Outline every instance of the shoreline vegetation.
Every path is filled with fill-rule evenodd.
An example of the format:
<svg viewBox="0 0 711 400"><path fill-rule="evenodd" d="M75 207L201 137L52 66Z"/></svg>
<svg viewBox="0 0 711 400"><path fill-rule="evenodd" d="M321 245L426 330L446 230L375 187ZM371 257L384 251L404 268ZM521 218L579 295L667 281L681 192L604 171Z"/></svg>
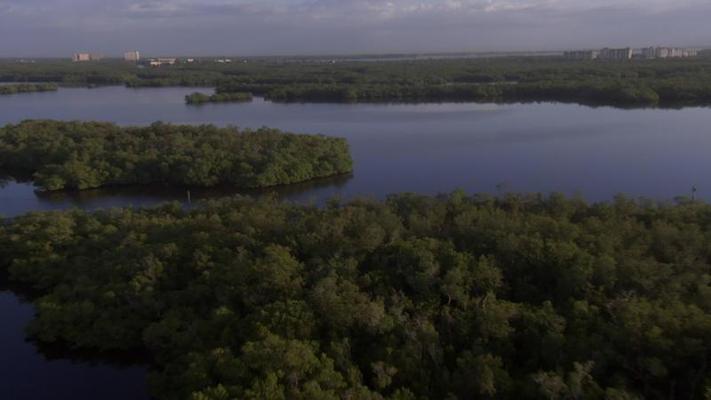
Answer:
<svg viewBox="0 0 711 400"><path fill-rule="evenodd" d="M156 123L146 127L121 127L112 123L94 122L67 122L38 120L0 127L0 171L5 175L19 177L31 176L35 186L44 191L73 190L132 185L158 185L188 187L208 187L228 185L243 189L253 189L292 184L351 173L352 161L346 139L316 135L292 134L273 129L243 130L234 127L220 128L210 125L193 126Z"/></svg>
<svg viewBox="0 0 711 400"><path fill-rule="evenodd" d="M630 399L675 397L701 400L709 396L711 377L707 368L711 354L711 293L709 289L711 221L711 205L685 199L669 206L619 197L610 202L592 204L558 195L470 196L458 191L446 196L393 195L384 201L360 200L317 207L239 197L207 202L189 210L175 203L155 208L31 213L0 225L0 264L12 282L35 290L36 318L27 329L32 338L46 344L63 344L78 350L118 352L142 351L151 357L150 393L158 399L344 399L396 400L493 398L512 399Z"/></svg>
<svg viewBox="0 0 711 400"><path fill-rule="evenodd" d="M200 105L208 103L218 103L241 102L251 102L253 98L252 94L248 92L241 92L219 93L209 95L197 92L195 92L185 96L186 104L193 105Z"/></svg>
<svg viewBox="0 0 711 400"><path fill-rule="evenodd" d="M696 105L711 104L711 92L703 100L679 102L663 100L657 92L649 87L636 87L621 82L601 84L597 82L561 83L547 83L529 84L506 83L500 84L463 84L422 86L404 85L378 85L366 86L344 85L291 85L277 86L273 85L255 86L250 84L218 86L216 90L223 96L231 96L233 90L249 90L273 102L291 103L295 102L306 103L406 103L450 102L493 103L523 103L546 102L571 103L592 106L610 106L626 108L667 107L677 107L685 105Z"/></svg>
<svg viewBox="0 0 711 400"><path fill-rule="evenodd" d="M57 91L59 87L54 83L18 83L12 84L0 85L0 96L30 93L43 92L50 92Z"/></svg>
<svg viewBox="0 0 711 400"><path fill-rule="evenodd" d="M225 101L246 101L246 92L277 102L503 102L537 102L542 101L569 102L591 105L625 107L675 107L711 105L711 56L679 60L636 60L628 62L572 61L557 57L511 57L476 59L457 59L359 62L349 61L329 63L312 61L292 62L264 59L244 60L229 65L206 61L154 68L142 68L118 62L75 63L51 61L23 64L0 61L0 82L34 81L76 86L125 85L133 88L174 86L189 87L215 87L217 92L212 99L191 95L185 100L190 104Z"/></svg>

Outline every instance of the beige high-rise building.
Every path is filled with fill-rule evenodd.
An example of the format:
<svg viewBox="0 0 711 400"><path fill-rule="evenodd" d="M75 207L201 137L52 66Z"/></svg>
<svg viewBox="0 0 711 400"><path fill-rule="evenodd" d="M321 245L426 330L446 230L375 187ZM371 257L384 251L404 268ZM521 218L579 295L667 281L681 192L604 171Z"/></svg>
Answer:
<svg viewBox="0 0 711 400"><path fill-rule="evenodd" d="M72 58L74 62L82 62L91 61L91 54L89 53L75 53Z"/></svg>
<svg viewBox="0 0 711 400"><path fill-rule="evenodd" d="M140 61L140 55L139 51L130 51L124 53L124 60L128 62L136 62Z"/></svg>
<svg viewBox="0 0 711 400"><path fill-rule="evenodd" d="M75 62L81 62L98 61L104 58L100 55L91 53L84 52L80 52L82 53L75 53L71 59Z"/></svg>

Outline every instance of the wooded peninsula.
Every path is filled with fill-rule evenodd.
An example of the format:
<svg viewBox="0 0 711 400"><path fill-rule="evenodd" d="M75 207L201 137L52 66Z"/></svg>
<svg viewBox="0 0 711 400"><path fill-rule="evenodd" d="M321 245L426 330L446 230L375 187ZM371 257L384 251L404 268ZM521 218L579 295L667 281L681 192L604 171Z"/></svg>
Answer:
<svg viewBox="0 0 711 400"><path fill-rule="evenodd" d="M159 399L223 400L460 399L708 399L711 394L711 249L711 206L687 200L671 205L617 198L614 202L594 204L561 196L468 196L457 192L438 198L399 194L384 201L331 202L324 207L302 206L268 200L237 198L214 201L189 210L176 203L153 209L125 209L31 213L0 226L0 265L14 282L36 290L37 316L28 330L36 340L90 350L148 352L152 361L150 392Z"/></svg>
<svg viewBox="0 0 711 400"><path fill-rule="evenodd" d="M95 122L66 122L46 120L24 122L0 128L0 171L9 176L32 178L36 186L43 190L84 189L121 185L160 185L209 187L223 184L241 188L259 188L303 182L352 172L352 161L346 139L316 135L291 134L272 129L242 130L234 127L220 128L211 125L193 126L156 123L146 127L122 127L111 123Z"/></svg>

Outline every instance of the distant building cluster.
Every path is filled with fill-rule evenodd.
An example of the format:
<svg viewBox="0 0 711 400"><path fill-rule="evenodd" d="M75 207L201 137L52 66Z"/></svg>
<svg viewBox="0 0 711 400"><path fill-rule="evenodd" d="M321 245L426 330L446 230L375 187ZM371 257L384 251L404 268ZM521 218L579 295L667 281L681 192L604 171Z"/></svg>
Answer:
<svg viewBox="0 0 711 400"><path fill-rule="evenodd" d="M633 54L633 48L619 48L615 49L609 48L605 48L600 50L598 58L602 60L620 61L624 60L628 60L632 58Z"/></svg>
<svg viewBox="0 0 711 400"><path fill-rule="evenodd" d="M637 50L629 47L625 48L606 48L599 50L584 50L566 51L564 54L565 58L572 60L595 60L618 61L630 60L634 58L650 59L663 58L661 59L672 58L679 58L694 57L698 56L699 51L697 49L665 47L650 47Z"/></svg>
<svg viewBox="0 0 711 400"><path fill-rule="evenodd" d="M150 59L149 64L152 67L159 67L165 65L172 65L176 64L177 60L176 58L153 58L155 59Z"/></svg>
<svg viewBox="0 0 711 400"><path fill-rule="evenodd" d="M135 49L131 51L128 51L123 54L123 60L126 62L136 63L139 68L168 66L180 63L187 63L210 62L208 61L195 58L182 58L180 59L171 57L149 58L142 58L141 53ZM93 53L82 52L73 54L72 59L75 62L82 62L97 61L103 59L103 56ZM209 61L221 64L229 64L235 62L247 63L247 60L234 60L230 58L215 58Z"/></svg>
<svg viewBox="0 0 711 400"><path fill-rule="evenodd" d="M141 57L140 51L135 50L128 51L123 54L123 60L127 62L136 63L139 67L144 68L147 66L156 67L160 67L166 65L173 65L178 62L178 58L151 58L144 61ZM85 62L101 60L103 57L96 54L83 52L81 53L75 53L72 58L74 62ZM188 59L190 63L194 59Z"/></svg>
<svg viewBox="0 0 711 400"><path fill-rule="evenodd" d="M616 49L612 48L605 48L601 50L586 50L568 51L564 54L566 58L573 60L594 60L598 59L603 60L628 60L632 58L633 54L633 48L620 48Z"/></svg>
<svg viewBox="0 0 711 400"><path fill-rule="evenodd" d="M641 54L643 58L651 59L658 58L681 58L696 57L699 53L698 49L681 48L665 47L649 47L642 50Z"/></svg>
<svg viewBox="0 0 711 400"><path fill-rule="evenodd" d="M104 58L100 55L91 53L84 52L80 52L82 53L75 53L71 59L75 62L81 62L98 61Z"/></svg>
<svg viewBox="0 0 711 400"><path fill-rule="evenodd" d="M75 62L83 62L98 61L103 59L104 57L98 54L85 52L73 53L72 60ZM124 53L124 60L128 62L136 62L136 63L140 61L140 53L137 51L132 51Z"/></svg>

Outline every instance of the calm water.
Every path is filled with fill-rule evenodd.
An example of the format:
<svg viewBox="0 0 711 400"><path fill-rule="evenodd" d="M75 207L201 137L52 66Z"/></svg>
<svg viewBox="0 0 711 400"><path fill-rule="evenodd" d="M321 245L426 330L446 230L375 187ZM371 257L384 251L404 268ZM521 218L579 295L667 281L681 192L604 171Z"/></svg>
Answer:
<svg viewBox="0 0 711 400"><path fill-rule="evenodd" d="M340 136L349 139L355 162L354 176L302 185L278 191L285 198L300 201L320 201L333 195L382 197L390 193L406 191L434 194L461 188L469 192L529 191L580 194L590 200L607 200L619 193L665 200L688 194L693 184L699 186L699 196L711 201L711 131L711 109L691 108L680 110L624 110L555 104L501 105L452 104L398 105L273 104L259 99L250 104L225 104L187 107L182 97L195 89L129 89L114 87L95 89L63 89L58 92L0 97L0 125L32 118L103 120L126 124L146 124L156 121L197 124L208 123L256 128L265 125L290 131ZM143 369L91 364L87 362L49 361L24 340L23 328L32 316L32 308L6 292L0 294L0 308L4 320L0 337L0 352L4 361L0 367L0 388L8 387L14 398L51 399L71 391L75 399L104 398L144 398ZM28 184L9 182L0 191L0 215L13 216L30 211L73 207L90 208L131 205L149 205L168 200L186 200L184 190L143 189L103 190L69 194L40 195ZM235 193L229 190L193 191L193 199Z"/></svg>
<svg viewBox="0 0 711 400"><path fill-rule="evenodd" d="M0 315L3 321L0 330L0 398L11 400L46 400L65 399L88 400L98 399L117 400L147 400L145 381L146 368L101 364L91 361L83 361L55 358L61 354L50 355L40 352L32 343L26 342L24 328L33 317L34 311L32 305L22 301L12 293L0 290Z"/></svg>
<svg viewBox="0 0 711 400"><path fill-rule="evenodd" d="M401 105L275 104L258 100L248 104L221 104L198 107L184 105L182 97L193 89L130 89L113 87L96 89L64 89L57 92L0 97L0 124L36 118L105 120L125 124L146 124L159 120L180 123L211 123L255 128L266 125L296 132L317 133L346 137L350 142L356 165L352 179L287 193L285 197L298 200L318 200L338 194L346 198L358 195L382 197L390 193L406 191L434 194L461 188L471 192L526 191L579 194L590 200L606 200L621 192L664 200L688 194L692 185L699 187L701 197L711 201L711 159L708 155L711 144L711 108L691 108L680 110L625 110L554 104L507 105L455 104ZM40 209L142 205L186 197L184 192L99 192L78 196L38 196L28 184L10 184L0 191L0 213L9 216Z"/></svg>

